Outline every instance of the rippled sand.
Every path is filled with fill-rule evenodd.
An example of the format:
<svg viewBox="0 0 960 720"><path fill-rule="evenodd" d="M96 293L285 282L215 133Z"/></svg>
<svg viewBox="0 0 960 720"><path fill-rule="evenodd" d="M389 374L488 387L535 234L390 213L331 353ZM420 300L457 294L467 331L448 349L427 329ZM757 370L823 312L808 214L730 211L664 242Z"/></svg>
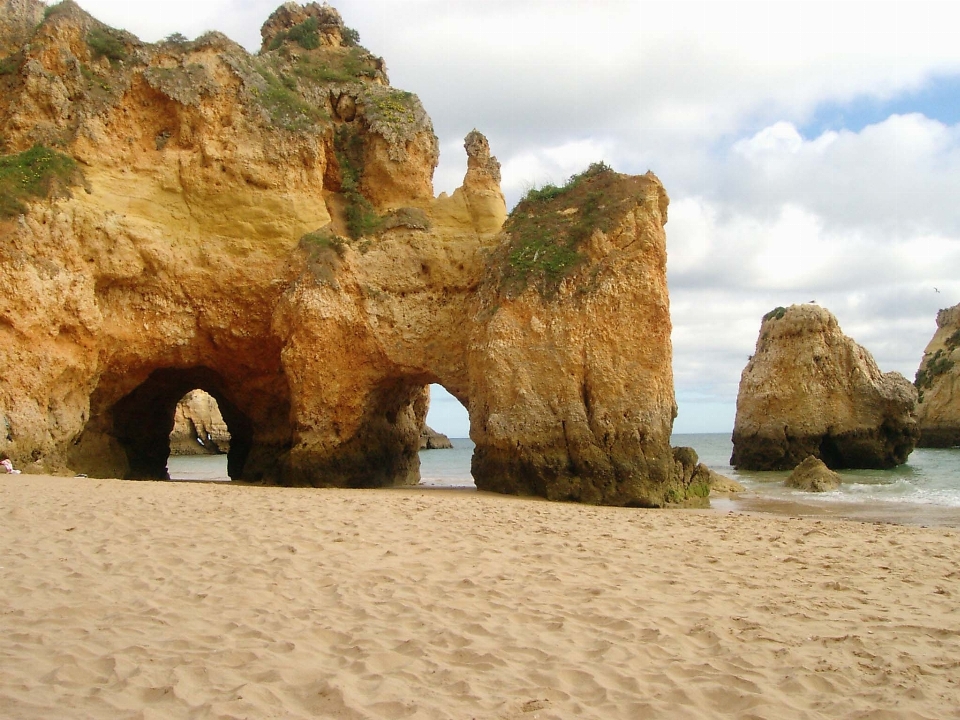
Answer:
<svg viewBox="0 0 960 720"><path fill-rule="evenodd" d="M443 490L348 491L256 488L223 484L147 483L0 475L0 718L420 718L943 718L960 716L960 534L957 530L685 511L653 511L587 507Z"/></svg>

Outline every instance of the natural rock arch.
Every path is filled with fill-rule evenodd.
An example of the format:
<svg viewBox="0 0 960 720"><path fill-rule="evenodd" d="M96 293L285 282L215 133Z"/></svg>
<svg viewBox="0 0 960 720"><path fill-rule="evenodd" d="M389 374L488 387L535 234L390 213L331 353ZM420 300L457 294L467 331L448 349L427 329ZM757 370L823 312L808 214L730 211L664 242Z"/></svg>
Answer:
<svg viewBox="0 0 960 720"><path fill-rule="evenodd" d="M230 398L223 379L209 368L200 367L188 369L167 369L154 371L146 381L116 403L112 408L113 435L125 452L130 469L127 477L133 479L154 479L167 477L166 465L170 452L170 433L173 428L175 409L181 398L190 390L201 389L213 396L230 431L232 441L227 460L228 476L240 478L253 444L253 422Z"/></svg>
<svg viewBox="0 0 960 720"><path fill-rule="evenodd" d="M690 453L674 454L669 443L675 413L666 268L667 194L655 175L624 176L599 163L566 184L531 194L507 219L498 163L480 132L466 136L468 169L461 189L434 198L432 183L439 143L417 96L390 88L382 60L349 44L350 34L330 6L287 4L264 25L264 50L255 57L216 32L191 41L148 44L98 23L70 0L54 6L15 55L0 116L11 152L47 143L68 154L48 150L46 193L20 196L18 215L0 219L0 283L9 290L0 299L0 409L7 431L0 448L27 469L131 477L162 476L174 406L185 391L199 386L217 397L235 436L229 459L231 477L257 483L365 487L415 483L426 385L441 383L468 408L476 450L472 469L478 488L594 503L653 506L705 495Z"/></svg>
<svg viewBox="0 0 960 720"><path fill-rule="evenodd" d="M132 479L165 479L176 405L189 390L202 389L215 399L231 435L230 449L227 455L227 473L233 479L268 480L273 477L279 456L289 444L289 401L287 393L273 391L269 397L251 398L241 390L251 384L231 382L218 372L202 365L183 368L162 368L155 370L128 392L121 394L117 387L108 383L93 394L90 403L92 410L90 418L68 453L67 462L71 467L91 475Z"/></svg>

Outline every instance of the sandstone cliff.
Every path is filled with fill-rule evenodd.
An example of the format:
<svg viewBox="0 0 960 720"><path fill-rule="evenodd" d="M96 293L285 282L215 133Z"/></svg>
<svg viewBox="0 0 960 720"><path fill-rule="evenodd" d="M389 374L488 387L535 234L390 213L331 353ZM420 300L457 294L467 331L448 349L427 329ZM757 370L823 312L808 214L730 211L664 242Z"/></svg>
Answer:
<svg viewBox="0 0 960 720"><path fill-rule="evenodd" d="M835 316L817 305L796 305L777 309L764 317L756 350L742 374L737 404L731 464L738 468L757 470L790 470L811 454L831 468L888 468L905 462L919 435L916 419L916 389L897 372L882 374L869 353L841 332Z"/></svg>
<svg viewBox="0 0 960 720"><path fill-rule="evenodd" d="M960 304L940 311L937 316L937 331L925 350L923 359L917 373L915 382L919 393L918 418L921 436L918 445L925 447L951 447L960 445Z"/></svg>
<svg viewBox="0 0 960 720"><path fill-rule="evenodd" d="M389 88L381 61L359 47L342 45L342 24L334 10L314 4L301 9L324 23L292 25L271 51L253 57L219 33L150 45L96 21L70 0L46 10L40 2L20 0L17 15L43 18L25 44L2 60L0 103L2 138L4 196L0 274L7 289L0 304L2 403L9 452L40 469L152 477L162 473L176 403L185 392L201 386L216 396L234 436L230 470L235 477L262 461L276 475L277 455L290 446L290 387L281 362L282 339L272 328L276 307L310 260L298 241L322 226L347 235L349 225L380 218L391 206L430 202L437 141L417 97ZM380 205L375 206L360 191L369 177L400 177L378 184ZM283 8L266 23L277 33ZM352 102L349 122L336 114Z"/></svg>
<svg viewBox="0 0 960 720"><path fill-rule="evenodd" d="M29 469L139 478L164 477L177 401L198 388L215 397L231 436L227 471L233 478L262 483L370 487L417 483L419 436L426 415L427 385L440 382L468 408L477 449L473 471L479 487L562 499L636 505L684 502L707 494L691 458L668 447L674 407L665 259L666 194L655 176L626 177L598 165L564 187L536 194L507 218L497 162L480 132L467 135L468 170L461 189L434 199L432 181L439 145L417 96L390 87L383 61L357 45L357 37L328 5L286 3L263 25L263 49L253 57L219 33L151 45L97 22L71 0L46 10L35 0L9 0L0 9L8 54L0 57L1 182L10 190L0 212L0 344L1 450Z"/></svg>
<svg viewBox="0 0 960 720"><path fill-rule="evenodd" d="M533 493L553 498L619 504L658 504L668 498L686 499L688 484L677 474L669 441L675 412L664 228L668 201L661 183L651 175L629 179L598 166L590 169L566 188L548 188L519 204L505 225L504 241L479 291L478 328L469 346L474 384L480 391L471 398L481 419L471 430L476 446L472 472L479 489Z"/></svg>
<svg viewBox="0 0 960 720"><path fill-rule="evenodd" d="M173 431L170 436L170 455L210 455L229 453L230 433L214 398L202 390L194 390L186 395L176 406Z"/></svg>

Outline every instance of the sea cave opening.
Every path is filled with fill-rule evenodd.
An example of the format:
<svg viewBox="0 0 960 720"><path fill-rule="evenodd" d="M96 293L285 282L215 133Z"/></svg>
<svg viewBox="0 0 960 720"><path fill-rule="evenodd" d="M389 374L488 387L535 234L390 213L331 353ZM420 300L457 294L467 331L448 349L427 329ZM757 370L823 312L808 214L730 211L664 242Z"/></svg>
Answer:
<svg viewBox="0 0 960 720"><path fill-rule="evenodd" d="M169 479L172 475L168 469L172 441L176 439L175 420L182 400L196 390L201 390L213 401L222 421L222 431L216 433L200 430L207 444L218 436L217 445L226 452L223 458L216 458L220 462L226 461L225 472L218 477L222 479L240 477L251 449L253 437L253 424L250 418L231 401L226 382L218 373L204 366L187 369L162 369L154 371L145 382L118 402L113 409L114 435L125 451L129 465L128 479Z"/></svg>
<svg viewBox="0 0 960 720"><path fill-rule="evenodd" d="M167 463L167 471L171 480L215 481L229 481L227 462L231 439L230 430L221 413L217 399L199 387L185 394L176 405L173 428L170 434L170 452Z"/></svg>
<svg viewBox="0 0 960 720"><path fill-rule="evenodd" d="M465 406L440 384L429 385L430 401L424 431L421 437L420 464L421 485L436 487L476 487L471 471L471 466L474 444L470 438L470 417ZM444 447L443 436L450 441L451 447ZM440 437L430 435L429 431L436 432Z"/></svg>

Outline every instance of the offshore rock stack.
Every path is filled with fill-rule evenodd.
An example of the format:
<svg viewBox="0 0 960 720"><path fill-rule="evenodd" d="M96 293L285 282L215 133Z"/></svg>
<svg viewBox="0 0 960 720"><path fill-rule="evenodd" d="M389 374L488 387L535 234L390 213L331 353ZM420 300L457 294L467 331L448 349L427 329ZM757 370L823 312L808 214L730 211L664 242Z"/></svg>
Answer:
<svg viewBox="0 0 960 720"><path fill-rule="evenodd" d="M791 470L811 455L833 469L856 468L889 468L904 463L915 445L919 434L916 416L917 390L899 372L881 373L869 352L843 334L835 317L827 309L810 304L778 308L764 317L754 355L742 373L738 397L731 464L742 470Z"/></svg>

